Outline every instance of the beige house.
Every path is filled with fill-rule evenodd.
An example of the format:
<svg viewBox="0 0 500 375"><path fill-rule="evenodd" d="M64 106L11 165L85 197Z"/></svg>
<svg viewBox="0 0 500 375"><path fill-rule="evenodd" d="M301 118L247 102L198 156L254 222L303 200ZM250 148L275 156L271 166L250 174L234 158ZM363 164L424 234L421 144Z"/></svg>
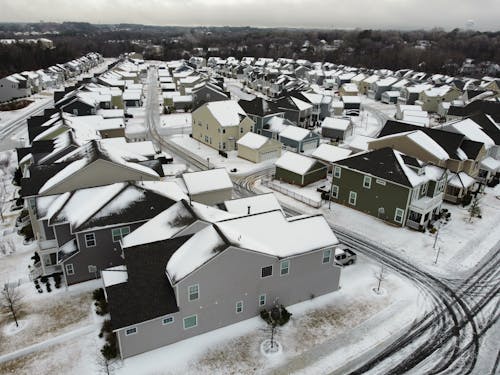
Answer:
<svg viewBox="0 0 500 375"><path fill-rule="evenodd" d="M457 99L462 93L459 89L454 86L443 85L443 86L432 88L421 92L419 96L419 100L415 102L416 105L420 105L423 111L432 112L437 112L440 103L445 102L450 102Z"/></svg>
<svg viewBox="0 0 500 375"><path fill-rule="evenodd" d="M278 159L281 155L281 150L282 146L280 142L252 132L248 132L237 141L238 149L238 157L251 161L255 163L259 163L267 160Z"/></svg>
<svg viewBox="0 0 500 375"><path fill-rule="evenodd" d="M185 173L182 175L182 179L186 188L187 194L191 200L207 205L214 205L222 203L225 201L232 199L233 185L231 180L225 168L219 168L195 172Z"/></svg>
<svg viewBox="0 0 500 375"><path fill-rule="evenodd" d="M378 75L373 75L367 78L366 78L358 83L359 93L365 95L367 95L368 91L371 87L371 85L381 79L380 78Z"/></svg>
<svg viewBox="0 0 500 375"><path fill-rule="evenodd" d="M193 138L211 147L221 151L232 151L237 149L237 141L245 134L253 130L254 123L237 102L232 100L211 102L202 105L192 113L192 134Z"/></svg>

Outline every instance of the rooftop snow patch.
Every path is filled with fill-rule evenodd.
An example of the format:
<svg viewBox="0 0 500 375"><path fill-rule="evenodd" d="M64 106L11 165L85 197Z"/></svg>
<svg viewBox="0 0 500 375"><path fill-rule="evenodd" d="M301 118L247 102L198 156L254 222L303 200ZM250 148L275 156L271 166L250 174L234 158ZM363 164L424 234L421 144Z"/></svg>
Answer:
<svg viewBox="0 0 500 375"><path fill-rule="evenodd" d="M222 127L237 126L241 123L241 116L246 117L246 114L237 101L228 100L226 101L222 101L210 102L206 104L207 108Z"/></svg>
<svg viewBox="0 0 500 375"><path fill-rule="evenodd" d="M244 136L240 138L237 142L238 145L247 147L251 149L258 149L265 145L269 140L270 139L266 137L252 132L247 132Z"/></svg>
<svg viewBox="0 0 500 375"><path fill-rule="evenodd" d="M276 210L283 210L279 202L273 193L269 193L243 198L230 200L224 202L225 207L228 212L241 215L261 213Z"/></svg>
<svg viewBox="0 0 500 375"><path fill-rule="evenodd" d="M348 149L343 148L327 144L321 144L312 154L311 156L331 163L345 158L349 156L352 151Z"/></svg>
<svg viewBox="0 0 500 375"><path fill-rule="evenodd" d="M111 287L109 286L120 284L128 281L128 276L127 269L126 265L121 265L106 269L102 271L102 276L104 287Z"/></svg>
<svg viewBox="0 0 500 375"><path fill-rule="evenodd" d="M279 136L298 141L300 141L304 139L309 135L310 131L306 129L291 125L289 126L288 126L283 130L279 133Z"/></svg>
<svg viewBox="0 0 500 375"><path fill-rule="evenodd" d="M190 195L197 194L201 194L207 192L228 189L233 189L233 184L225 168L220 168L218 169L212 169L204 171L185 173L182 177L188 191Z"/></svg>
<svg viewBox="0 0 500 375"><path fill-rule="evenodd" d="M324 128L339 130L345 131L350 125L350 120L344 119L334 118L330 117L326 117L323 121L321 127Z"/></svg>
<svg viewBox="0 0 500 375"><path fill-rule="evenodd" d="M275 165L279 167L301 175L306 174L314 165L317 161L316 160L287 150L276 162Z"/></svg>

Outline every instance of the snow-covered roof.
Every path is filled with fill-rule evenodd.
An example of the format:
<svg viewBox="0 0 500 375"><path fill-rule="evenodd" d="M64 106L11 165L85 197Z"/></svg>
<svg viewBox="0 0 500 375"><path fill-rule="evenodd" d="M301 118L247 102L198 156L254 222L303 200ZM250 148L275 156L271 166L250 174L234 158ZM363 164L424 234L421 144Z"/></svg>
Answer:
<svg viewBox="0 0 500 375"><path fill-rule="evenodd" d="M266 137L252 132L247 132L244 136L240 138L237 142L238 145L247 147L255 150L259 149L266 144L269 140L270 139Z"/></svg>
<svg viewBox="0 0 500 375"><path fill-rule="evenodd" d="M238 126L242 120L241 117L242 116L246 117L246 114L237 101L231 100L222 101L210 102L206 104L206 107L222 127L234 126Z"/></svg>
<svg viewBox="0 0 500 375"><path fill-rule="evenodd" d="M322 215L309 216L286 219L280 210L258 214L241 217L221 222L205 228L197 233L181 246L172 256L167 264L166 271L172 283L176 283L221 253L230 245L266 254L272 257L285 258L336 245L338 240Z"/></svg>
<svg viewBox="0 0 500 375"><path fill-rule="evenodd" d="M313 167L316 162L316 160L312 158L289 151L287 151L276 161L275 166L279 167L301 175L305 174Z"/></svg>
<svg viewBox="0 0 500 375"><path fill-rule="evenodd" d="M446 126L446 130L462 134L468 139L474 141L483 143L487 149L495 145L494 140L487 135L482 129L480 125L468 118L458 122L450 124Z"/></svg>
<svg viewBox="0 0 500 375"><path fill-rule="evenodd" d="M327 117L326 116L321 125L322 128L326 128L331 129L346 131L350 125L350 120L346 119Z"/></svg>
<svg viewBox="0 0 500 375"><path fill-rule="evenodd" d="M464 172L459 172L457 173L453 173L448 176L448 185L453 187L460 188L468 188L472 186L475 182L475 179L471 177L467 174Z"/></svg>
<svg viewBox="0 0 500 375"><path fill-rule="evenodd" d="M185 173L182 177L188 191L190 195L196 194L200 194L213 191L229 189L233 188L232 182L225 168L220 168L216 169L212 169L204 171Z"/></svg>
<svg viewBox="0 0 500 375"><path fill-rule="evenodd" d="M360 135L356 135L350 138L349 137L348 143L349 147L350 147L357 150L368 150L369 148L369 142L373 141L376 139L366 136Z"/></svg>
<svg viewBox="0 0 500 375"><path fill-rule="evenodd" d="M484 169L494 173L500 171L500 160L497 160L491 157L487 157L481 161L480 165L481 169Z"/></svg>
<svg viewBox="0 0 500 375"><path fill-rule="evenodd" d="M273 193L268 193L237 199L229 200L224 202L227 211L231 213L242 215L249 214L253 214L265 212L275 210L281 210L282 208L279 202Z"/></svg>
<svg viewBox="0 0 500 375"><path fill-rule="evenodd" d="M278 136L283 137L297 141L300 141L306 138L310 133L310 131L306 129L296 126L290 125L280 132Z"/></svg>
<svg viewBox="0 0 500 375"><path fill-rule="evenodd" d="M344 83L341 87L344 91L349 92L358 92L358 88L356 84L354 83Z"/></svg>
<svg viewBox="0 0 500 375"><path fill-rule="evenodd" d="M109 268L102 271L102 277L104 286L107 287L114 285L120 284L128 281L128 276L126 264L113 267Z"/></svg>
<svg viewBox="0 0 500 375"><path fill-rule="evenodd" d="M343 159L347 157L351 154L351 150L327 144L322 144L310 155L316 158L331 163Z"/></svg>
<svg viewBox="0 0 500 375"><path fill-rule="evenodd" d="M299 110L302 111L304 111L312 108L312 106L311 104L294 97L291 97L291 99Z"/></svg>

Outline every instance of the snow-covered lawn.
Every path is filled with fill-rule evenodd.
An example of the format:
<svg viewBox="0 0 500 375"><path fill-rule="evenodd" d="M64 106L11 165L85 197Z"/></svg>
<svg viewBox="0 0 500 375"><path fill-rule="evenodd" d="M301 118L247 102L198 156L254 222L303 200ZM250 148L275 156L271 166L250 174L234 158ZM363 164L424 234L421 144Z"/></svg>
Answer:
<svg viewBox="0 0 500 375"><path fill-rule="evenodd" d="M228 172L229 172L235 168L237 169L237 174L242 174L251 173L263 170L274 165L275 160L271 160L257 164L238 157L237 155L237 151L228 151L228 158L225 158L220 155L217 150L203 144L188 136L188 134L179 134L170 137L169 140L182 148L185 153L192 156L206 164L209 163L211 168L226 168Z"/></svg>
<svg viewBox="0 0 500 375"><path fill-rule="evenodd" d="M394 227L374 217L344 206L332 202L329 210L327 201L320 209L315 209L283 194L275 193L279 200L286 205L308 213L323 213L330 223L342 227L383 245L397 254L405 257L409 260L434 272L449 275L456 276L456 272L466 271L474 267L491 248L497 245L500 240L500 231L496 229L500 220L500 192L500 185L493 189L487 187L480 203L482 214L482 219L475 218L470 222L468 209L459 205L443 204L443 208L447 208L451 214L451 220L441 227L435 247L436 234L432 234L428 231L423 233L407 228ZM262 192L268 192L273 191L262 185L259 180L255 186Z"/></svg>
<svg viewBox="0 0 500 375"><path fill-rule="evenodd" d="M321 204L321 193L317 191L317 188L323 186L329 186L332 184L326 179L318 181L303 187L302 187L277 180L270 180L266 186L271 189L279 192L293 198L305 203L313 207L319 207Z"/></svg>

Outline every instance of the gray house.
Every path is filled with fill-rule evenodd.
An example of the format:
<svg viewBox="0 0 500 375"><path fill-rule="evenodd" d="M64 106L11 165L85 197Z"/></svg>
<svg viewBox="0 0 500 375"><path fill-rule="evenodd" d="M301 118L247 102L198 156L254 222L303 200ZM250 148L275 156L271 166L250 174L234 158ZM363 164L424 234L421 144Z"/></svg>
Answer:
<svg viewBox="0 0 500 375"><path fill-rule="evenodd" d="M143 183L118 183L110 185L84 189L58 195L36 198L35 210L39 228L38 237L40 248L37 253L40 259L31 269L30 275L32 279L59 272L64 272L66 283L69 285L100 277L100 271L111 266L123 264L120 239L154 216L176 203L176 199L184 196L177 185L172 182L145 182Z"/></svg>
<svg viewBox="0 0 500 375"><path fill-rule="evenodd" d="M294 151L299 152L304 152L316 149L318 146L320 141L320 137L318 134L297 126L289 126L279 133L279 141L284 145L285 149Z"/></svg>
<svg viewBox="0 0 500 375"><path fill-rule="evenodd" d="M269 212L220 221L205 228L193 235L185 235L172 231L173 238L132 247L124 249L125 267L108 271L122 273L109 276L103 271L103 280L111 315L112 329L117 333L120 354L123 359L257 316L261 310L277 303L287 306L338 290L339 286L340 268L333 264L333 253L338 241L323 216L285 218L280 210Z"/></svg>
<svg viewBox="0 0 500 375"><path fill-rule="evenodd" d="M326 117L323 121L321 125L321 134L323 137L338 141L344 140L353 134L353 128L352 123L350 119Z"/></svg>

